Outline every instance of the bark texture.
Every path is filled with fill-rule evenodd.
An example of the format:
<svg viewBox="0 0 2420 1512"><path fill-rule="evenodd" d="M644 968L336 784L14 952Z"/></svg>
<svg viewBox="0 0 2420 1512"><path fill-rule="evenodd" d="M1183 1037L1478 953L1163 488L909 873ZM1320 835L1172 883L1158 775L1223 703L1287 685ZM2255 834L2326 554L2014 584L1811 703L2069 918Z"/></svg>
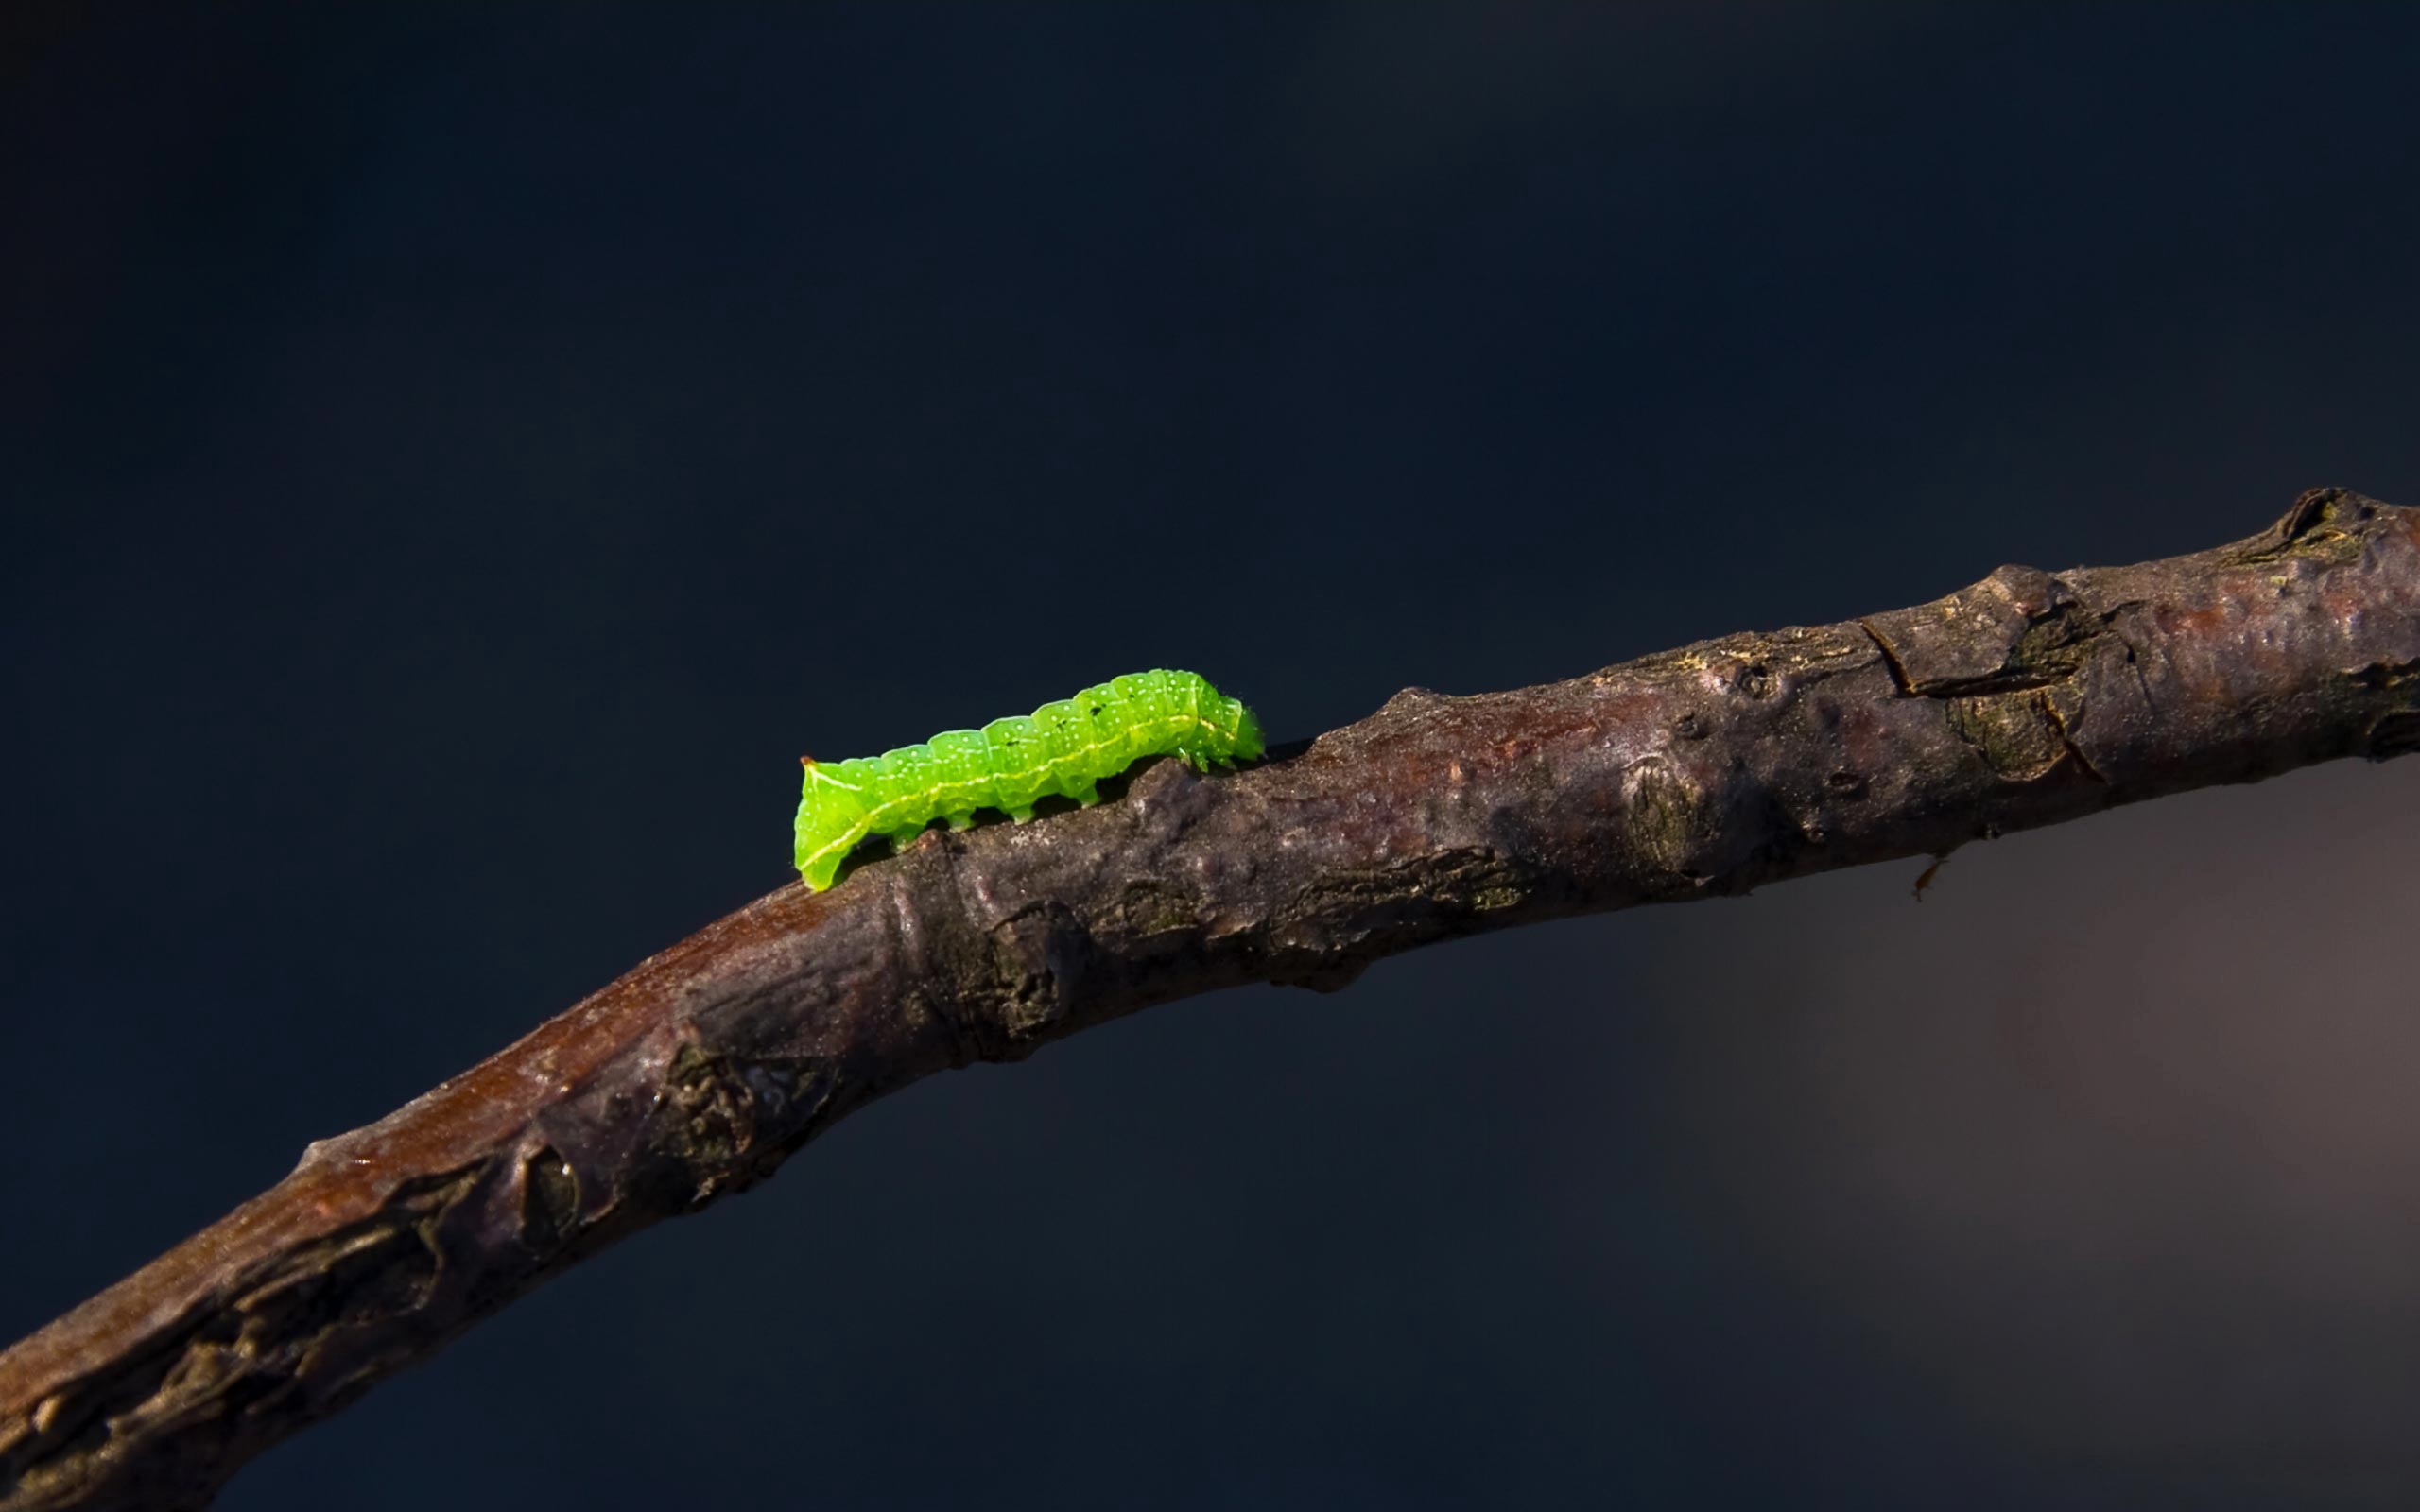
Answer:
<svg viewBox="0 0 2420 1512"><path fill-rule="evenodd" d="M1141 770L1121 800L1032 824L935 833L820 895L786 885L662 953L492 1057L370 1126L313 1145L285 1181L0 1356L0 1508L198 1507L250 1456L352 1400L560 1270L624 1235L764 1178L810 1138L871 1100L938 1069L1023 1057L1048 1040L1167 1000L1255 980L1336 989L1377 957L1448 937L1591 911L1740 892L1781 878L1921 853L2204 784L2247 782L2340 756L2391 757L2420 747L2420 512L2315 489L2261 536L2187 558L2053 575L2012 565L1940 601L1847 623L1716 639L1552 685L1468 697L1408 689L1370 717L1244 774L1202 779L1169 760Z"/></svg>

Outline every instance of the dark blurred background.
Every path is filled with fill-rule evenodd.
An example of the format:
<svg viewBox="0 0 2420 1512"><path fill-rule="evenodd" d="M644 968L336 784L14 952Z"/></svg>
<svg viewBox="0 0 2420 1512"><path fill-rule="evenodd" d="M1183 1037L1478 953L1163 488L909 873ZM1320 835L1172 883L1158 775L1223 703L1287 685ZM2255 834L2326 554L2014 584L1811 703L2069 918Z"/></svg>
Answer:
<svg viewBox="0 0 2420 1512"><path fill-rule="evenodd" d="M868 753L1152 664L1194 667L1253 700L1281 739L1352 721L1409 682L1461 693L1542 681L1726 630L1826 621L1933 597L2013 559L2049 568L2176 554L2253 533L2314 483L2420 505L2420 8L1738 5L78 8L12 11L0 74L0 581L9 862L0 880L0 1339L28 1332L285 1174L305 1143L378 1117L705 920L785 882L798 752ZM1006 1067L935 1077L850 1120L767 1186L586 1264L237 1478L227 1509L559 1506L2384 1506L2420 1503L2420 1038L2410 972L2420 766L2342 765L1970 848L1914 902L1915 863L1455 945L1383 964L1341 996L1253 988L1155 1010Z"/></svg>

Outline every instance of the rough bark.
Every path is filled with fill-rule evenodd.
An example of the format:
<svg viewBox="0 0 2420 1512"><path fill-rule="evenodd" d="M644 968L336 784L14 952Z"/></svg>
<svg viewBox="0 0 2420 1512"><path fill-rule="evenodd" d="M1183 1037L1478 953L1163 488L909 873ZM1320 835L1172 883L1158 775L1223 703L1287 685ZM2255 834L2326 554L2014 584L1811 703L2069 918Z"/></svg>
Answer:
<svg viewBox="0 0 2420 1512"><path fill-rule="evenodd" d="M2012 566L1938 602L1825 627L1728 636L1551 685L1462 698L1409 689L1370 717L1244 774L1199 779L1172 761L1142 770L1120 800L1033 824L936 833L819 896L786 885L648 961L511 1046L371 1126L316 1144L279 1185L0 1356L0 1508L201 1506L240 1464L613 1240L764 1178L810 1138L873 1098L941 1068L1021 1057L1050 1040L1169 999L1255 980L1336 989L1375 958L1439 939L1575 914L1723 894L1834 868L1952 850L1965 841L2205 784L2251 781L2339 756L2390 757L2420 747L2420 512L2318 489L2260 536L2189 558L2053 575Z"/></svg>

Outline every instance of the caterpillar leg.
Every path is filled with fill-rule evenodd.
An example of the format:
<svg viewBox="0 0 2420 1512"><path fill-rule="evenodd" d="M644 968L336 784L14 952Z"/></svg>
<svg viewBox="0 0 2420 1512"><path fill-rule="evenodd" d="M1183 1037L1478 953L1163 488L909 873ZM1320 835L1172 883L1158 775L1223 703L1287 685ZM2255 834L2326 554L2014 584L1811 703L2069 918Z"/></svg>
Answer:
<svg viewBox="0 0 2420 1512"><path fill-rule="evenodd" d="M1034 816L1034 809L1030 804L1011 808L1009 812L1013 821L1019 823L1029 821Z"/></svg>
<svg viewBox="0 0 2420 1512"><path fill-rule="evenodd" d="M949 814L946 817L948 828L954 832L962 832L972 828L974 821L973 811L967 811Z"/></svg>

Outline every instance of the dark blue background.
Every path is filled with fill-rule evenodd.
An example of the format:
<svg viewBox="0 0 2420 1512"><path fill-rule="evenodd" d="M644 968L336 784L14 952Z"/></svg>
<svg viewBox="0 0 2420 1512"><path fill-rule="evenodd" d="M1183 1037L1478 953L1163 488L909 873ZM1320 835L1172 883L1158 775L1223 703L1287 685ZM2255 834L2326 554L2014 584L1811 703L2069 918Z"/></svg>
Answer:
<svg viewBox="0 0 2420 1512"><path fill-rule="evenodd" d="M1827 621L1932 597L2012 559L2049 567L2174 554L2251 533L2319 482L2420 505L2420 9L1754 6L91 8L18 12L0 75L0 570L9 863L0 877L0 1338L30 1330L283 1175L305 1143L379 1116L695 926L784 882L798 752L865 753L1155 663L1194 667L1251 699L1281 739L1351 721L1408 682L1466 692L1547 680L1724 630ZM932 1079L846 1123L765 1189L609 1252L238 1477L228 1509L559 1506L2408 1505L2420 1497L2420 1041L2409 968L2420 765L2327 768L1969 849L1915 904L1912 864L1457 945L1382 964L1341 997L1254 988L1157 1010L1001 1068Z"/></svg>

